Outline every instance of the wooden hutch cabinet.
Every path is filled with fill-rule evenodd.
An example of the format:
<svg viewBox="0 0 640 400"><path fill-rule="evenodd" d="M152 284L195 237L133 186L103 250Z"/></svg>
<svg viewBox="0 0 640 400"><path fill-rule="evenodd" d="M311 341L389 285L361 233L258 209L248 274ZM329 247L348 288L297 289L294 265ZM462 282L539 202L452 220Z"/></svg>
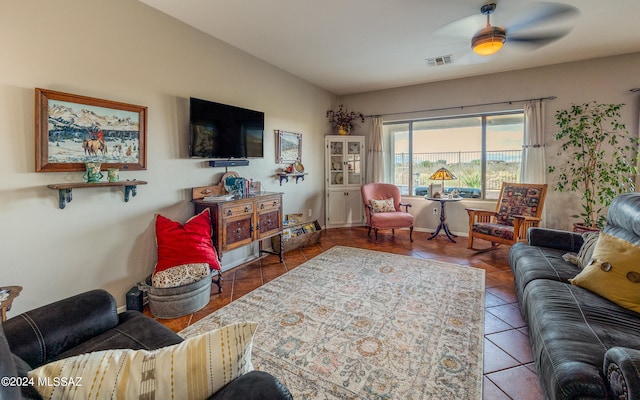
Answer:
<svg viewBox="0 0 640 400"><path fill-rule="evenodd" d="M213 244L220 257L226 252L275 235L282 235L282 193L266 192L239 199L219 202L209 202L201 200L194 200L196 215L209 207L213 231L212 236ZM279 255L282 262L282 249L274 249L274 253ZM260 241L260 252L267 252L262 249L262 244Z"/></svg>

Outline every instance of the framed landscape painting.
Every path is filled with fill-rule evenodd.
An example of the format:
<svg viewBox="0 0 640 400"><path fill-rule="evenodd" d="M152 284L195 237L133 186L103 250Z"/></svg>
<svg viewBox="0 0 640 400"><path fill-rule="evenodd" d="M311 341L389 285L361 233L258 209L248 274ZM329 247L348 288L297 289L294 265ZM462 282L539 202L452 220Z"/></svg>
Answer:
<svg viewBox="0 0 640 400"><path fill-rule="evenodd" d="M35 128L36 172L85 171L85 161L102 162L102 169L115 168L122 170L146 170L146 149L147 107L36 88L35 93Z"/></svg>
<svg viewBox="0 0 640 400"><path fill-rule="evenodd" d="M292 163L297 161L301 161L302 143L302 134L279 130L275 130L276 142L276 163Z"/></svg>

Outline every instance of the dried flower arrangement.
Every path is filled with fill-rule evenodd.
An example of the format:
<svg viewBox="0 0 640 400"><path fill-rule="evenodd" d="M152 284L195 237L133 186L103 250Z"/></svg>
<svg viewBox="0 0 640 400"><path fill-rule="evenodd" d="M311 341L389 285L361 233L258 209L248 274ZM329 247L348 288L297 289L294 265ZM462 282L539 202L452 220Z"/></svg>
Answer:
<svg viewBox="0 0 640 400"><path fill-rule="evenodd" d="M336 111L328 109L326 116L333 127L338 129L342 128L347 134L353 129L358 126L357 121L364 122L365 120L363 114L347 110L341 103Z"/></svg>

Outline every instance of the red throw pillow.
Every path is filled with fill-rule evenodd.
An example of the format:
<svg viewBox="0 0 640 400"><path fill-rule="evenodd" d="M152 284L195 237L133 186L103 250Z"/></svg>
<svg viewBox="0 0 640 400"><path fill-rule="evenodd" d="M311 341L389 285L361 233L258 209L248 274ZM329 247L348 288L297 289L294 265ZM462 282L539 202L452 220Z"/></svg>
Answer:
<svg viewBox="0 0 640 400"><path fill-rule="evenodd" d="M211 240L211 226L209 208L189 219L184 225L160 215L156 215L156 238L158 253L158 259L154 272L159 272L179 265L199 263L208 263L212 270L221 270L216 251Z"/></svg>

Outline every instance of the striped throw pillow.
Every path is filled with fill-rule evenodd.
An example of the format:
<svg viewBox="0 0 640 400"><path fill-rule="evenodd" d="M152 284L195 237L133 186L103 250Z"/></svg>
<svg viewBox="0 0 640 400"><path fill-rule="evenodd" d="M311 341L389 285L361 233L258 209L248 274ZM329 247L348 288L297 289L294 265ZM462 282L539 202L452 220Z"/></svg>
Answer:
<svg viewBox="0 0 640 400"><path fill-rule="evenodd" d="M237 377L253 369L251 358L252 338L258 324L250 322L232 324L186 340L178 344L151 351L123 349L102 351L84 354L64 359L47 364L29 372L28 377L33 378L35 388L44 399L56 399L206 399Z"/></svg>

